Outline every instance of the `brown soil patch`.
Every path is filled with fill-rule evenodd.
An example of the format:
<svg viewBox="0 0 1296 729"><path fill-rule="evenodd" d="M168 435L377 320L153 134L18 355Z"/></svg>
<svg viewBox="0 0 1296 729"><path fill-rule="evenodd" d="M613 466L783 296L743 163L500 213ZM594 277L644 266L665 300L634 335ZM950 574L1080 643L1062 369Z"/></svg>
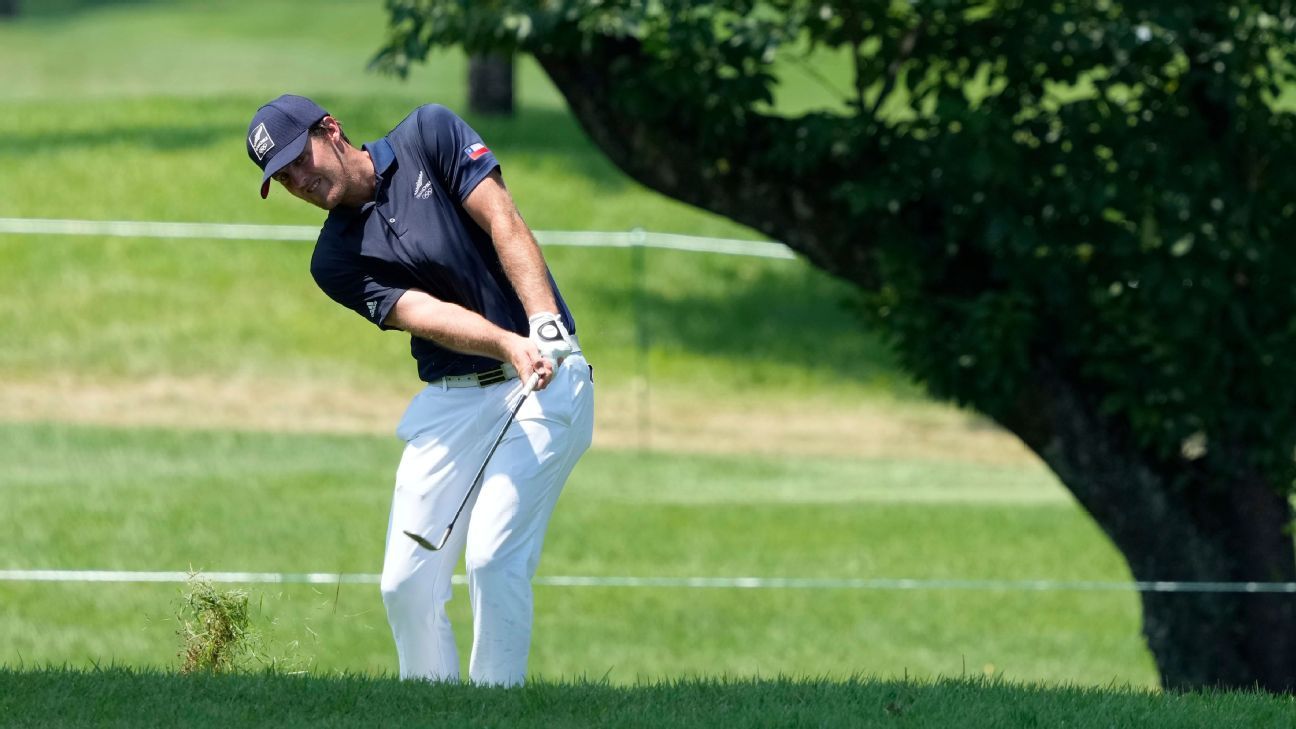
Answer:
<svg viewBox="0 0 1296 729"><path fill-rule="evenodd" d="M632 389L602 386L598 393L595 447L701 453L758 453L770 455L854 457L864 458L897 457L1000 463L1027 462L1035 459L1013 436L973 415L932 403L837 402L826 399L795 401L758 395L727 399L704 398L656 389L647 400ZM272 381L250 378L155 378L147 380L90 380L68 377L0 382L0 421L20 422L48 421L102 425L370 434L391 434L409 398L418 388L370 387L314 381Z"/></svg>

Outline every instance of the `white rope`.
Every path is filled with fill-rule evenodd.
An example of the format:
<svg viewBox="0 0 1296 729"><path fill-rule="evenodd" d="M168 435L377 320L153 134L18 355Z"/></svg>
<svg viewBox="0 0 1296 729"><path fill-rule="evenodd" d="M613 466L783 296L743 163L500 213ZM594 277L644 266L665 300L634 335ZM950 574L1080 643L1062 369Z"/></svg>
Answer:
<svg viewBox="0 0 1296 729"><path fill-rule="evenodd" d="M721 577L540 576L533 581L536 585L566 587L726 589L821 589L891 591L941 590L1018 592L1259 593L1296 593L1296 582L1205 582L1149 581L1118 582L1106 581L920 579L865 579ZM190 572L179 571L28 570L0 570L0 582L121 583L184 583L190 579ZM197 576L213 583L335 584L379 584L379 574L310 573L201 572ZM464 576L457 575L452 579L457 585L465 582Z"/></svg>
<svg viewBox="0 0 1296 729"><path fill-rule="evenodd" d="M138 238L250 240L298 241L315 242L320 228L309 226L131 221L110 221L22 218L0 218L0 234L45 235L85 235ZM546 246L602 247L620 248L641 247L778 259L795 259L793 252L783 244L777 243L656 233L636 230L625 232L555 231L535 231L537 241Z"/></svg>
<svg viewBox="0 0 1296 729"><path fill-rule="evenodd" d="M192 238L250 240L314 241L319 233L319 228L304 226L162 222L71 220L23 218L0 218L0 233L39 235L86 235L140 238Z"/></svg>

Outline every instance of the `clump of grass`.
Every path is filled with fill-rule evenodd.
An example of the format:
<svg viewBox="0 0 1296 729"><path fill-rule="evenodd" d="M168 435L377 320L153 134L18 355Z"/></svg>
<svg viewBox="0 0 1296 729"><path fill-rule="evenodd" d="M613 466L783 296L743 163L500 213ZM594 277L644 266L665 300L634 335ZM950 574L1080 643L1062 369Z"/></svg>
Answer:
<svg viewBox="0 0 1296 729"><path fill-rule="evenodd" d="M179 654L182 673L206 672L217 673L245 672L258 668L285 674L305 674L312 668L313 659L301 654L299 641L291 641L279 654L270 649L261 628L275 625L274 621L257 622L257 616L261 615L260 600L254 615L248 591L238 589L219 591L198 572L191 572L177 614L177 632L182 644Z"/></svg>
<svg viewBox="0 0 1296 729"><path fill-rule="evenodd" d="M257 654L255 646L259 639L251 624L248 592L241 590L217 591L210 581L193 572L187 584L188 588L180 608L177 632L181 639L182 674L203 671L216 673L237 670Z"/></svg>

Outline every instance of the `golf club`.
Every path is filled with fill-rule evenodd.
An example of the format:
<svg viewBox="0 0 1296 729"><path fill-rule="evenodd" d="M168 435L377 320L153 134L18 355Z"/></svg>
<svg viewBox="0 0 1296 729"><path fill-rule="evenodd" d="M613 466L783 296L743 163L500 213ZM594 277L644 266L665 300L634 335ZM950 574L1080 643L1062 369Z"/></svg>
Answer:
<svg viewBox="0 0 1296 729"><path fill-rule="evenodd" d="M432 551L439 551L445 546L459 517L482 478L489 462L526 398L530 395L538 383L539 377L538 373L533 372L524 385L517 403L513 407L483 461L454 516L435 544L417 534L403 530L403 533L423 548Z"/></svg>

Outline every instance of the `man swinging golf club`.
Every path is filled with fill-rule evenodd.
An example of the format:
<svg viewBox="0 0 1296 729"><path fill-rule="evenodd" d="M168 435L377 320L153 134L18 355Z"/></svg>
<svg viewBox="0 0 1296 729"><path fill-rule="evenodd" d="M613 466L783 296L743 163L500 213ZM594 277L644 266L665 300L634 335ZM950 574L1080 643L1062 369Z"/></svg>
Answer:
<svg viewBox="0 0 1296 729"><path fill-rule="evenodd" d="M324 293L380 328L406 330L424 387L412 400L396 431L407 444L398 468L388 528L381 591L395 639L402 678L458 680L459 659L445 606L451 597L451 578L460 555L465 555L474 632L469 674L475 684L514 685L524 682L533 615L531 586L549 519L566 479L591 440L593 415L592 371L580 352L575 323L528 228L507 191L494 155L464 120L437 104L419 107L382 138L355 148L336 119L308 98L285 94L259 108L248 127L247 152L261 170L261 196L266 197L272 179L297 197L328 211L311 260L311 274Z"/></svg>

